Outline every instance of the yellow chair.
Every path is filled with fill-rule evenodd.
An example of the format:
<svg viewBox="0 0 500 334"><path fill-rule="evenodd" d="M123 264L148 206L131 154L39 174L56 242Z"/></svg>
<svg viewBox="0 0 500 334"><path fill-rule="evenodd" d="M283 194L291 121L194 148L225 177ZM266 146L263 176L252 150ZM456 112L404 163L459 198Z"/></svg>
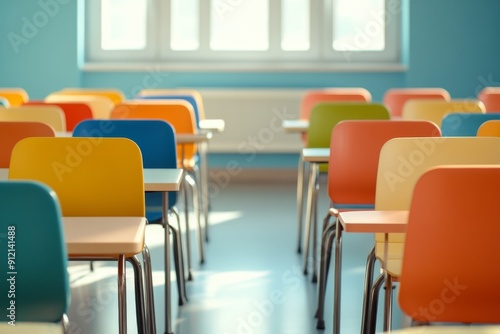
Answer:
<svg viewBox="0 0 500 334"><path fill-rule="evenodd" d="M408 101L414 99L433 99L449 101L451 99L450 95L448 91L442 88L428 87L430 88L393 88L389 89L384 93L383 100L383 104L387 106L390 111L392 118L396 118L401 117L404 104Z"/></svg>
<svg viewBox="0 0 500 334"><path fill-rule="evenodd" d="M105 96L83 95L68 95L56 93L47 96L44 101L48 103L84 103L88 105L92 111L93 119L109 119L110 113L114 106L113 101L109 98Z"/></svg>
<svg viewBox="0 0 500 334"><path fill-rule="evenodd" d="M477 100L452 100L450 101L436 100L413 99L408 101L404 104L401 118L405 120L428 120L433 122L441 128L442 119L449 113L485 113L485 108L483 103Z"/></svg>
<svg viewBox="0 0 500 334"><path fill-rule="evenodd" d="M91 232L85 229L85 218L82 219L82 230L92 234L91 242L81 243L73 250L68 248L69 260L118 260L118 295L120 332L126 332L126 319L125 260L131 262L135 271L138 332L146 331L153 322L154 314L152 290L146 295L149 308L145 312L142 271L136 255L142 253L144 259L145 277L151 285L151 268L149 254L144 240L146 224L142 157L140 149L133 141L123 138L100 138L98 144L90 138L78 138L66 137L44 138L32 137L24 139L17 143L12 152L8 179L27 179L41 181L55 191L60 202L63 217L108 217L117 218L116 233L104 235L95 229ZM122 232L119 227L126 218L134 218L134 240L116 241ZM145 314L150 314L150 319L146 323Z"/></svg>
<svg viewBox="0 0 500 334"><path fill-rule="evenodd" d="M500 137L500 120L491 120L483 123L479 128L477 132L477 136L483 136Z"/></svg>
<svg viewBox="0 0 500 334"><path fill-rule="evenodd" d="M29 101L29 97L27 91L21 88L0 88L0 97L5 98L8 102L10 106L20 106Z"/></svg>
<svg viewBox="0 0 500 334"><path fill-rule="evenodd" d="M500 164L500 138L488 137L426 137L422 138L397 138L389 140L381 149L379 161L375 202L375 210L409 210L414 187L421 175L431 168L440 165L473 164ZM405 237L405 234L388 234L388 244L386 244L386 234L375 234L375 256L387 270L386 283L391 284L400 277ZM370 298L372 304L371 309L371 323L370 327L374 330L376 298ZM380 276L375 282L372 289L372 296L376 295L376 291L384 281ZM386 294L386 307L390 310L392 295L390 289ZM385 313L385 323L390 329L390 311ZM423 248L426 241L422 241ZM384 252L387 247L387 254Z"/></svg>
<svg viewBox="0 0 500 334"><path fill-rule="evenodd" d="M116 105L126 100L124 93L118 89L110 88L65 88L55 93L61 95L86 96L90 95L91 96L105 97L110 99L114 105Z"/></svg>
<svg viewBox="0 0 500 334"><path fill-rule="evenodd" d="M57 132L66 132L66 122L64 113L60 107L54 106L23 106L21 107L17 107L5 109L0 109L0 121L19 121L40 122L48 124Z"/></svg>

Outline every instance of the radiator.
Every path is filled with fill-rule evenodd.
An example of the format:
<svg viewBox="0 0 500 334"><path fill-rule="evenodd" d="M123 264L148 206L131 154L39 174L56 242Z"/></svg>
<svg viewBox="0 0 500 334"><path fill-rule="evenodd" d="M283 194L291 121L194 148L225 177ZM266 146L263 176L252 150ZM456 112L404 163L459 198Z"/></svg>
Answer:
<svg viewBox="0 0 500 334"><path fill-rule="evenodd" d="M299 152L302 146L299 134L285 133L280 125L284 119L297 119L299 114L300 102L305 90L293 89L200 89L205 109L206 119L225 119L225 132L215 134L209 143L209 152L220 153L282 153Z"/></svg>

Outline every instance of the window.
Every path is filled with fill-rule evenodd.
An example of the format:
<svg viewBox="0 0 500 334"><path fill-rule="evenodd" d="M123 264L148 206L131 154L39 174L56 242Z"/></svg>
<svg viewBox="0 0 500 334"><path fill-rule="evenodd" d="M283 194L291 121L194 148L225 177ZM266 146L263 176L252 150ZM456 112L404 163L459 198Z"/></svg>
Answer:
<svg viewBox="0 0 500 334"><path fill-rule="evenodd" d="M392 64L400 62L400 35L401 5L400 0L96 0L86 2L85 49L87 62L120 62L124 63L145 62L210 66L216 64L266 64L272 66L334 64L385 63Z"/></svg>

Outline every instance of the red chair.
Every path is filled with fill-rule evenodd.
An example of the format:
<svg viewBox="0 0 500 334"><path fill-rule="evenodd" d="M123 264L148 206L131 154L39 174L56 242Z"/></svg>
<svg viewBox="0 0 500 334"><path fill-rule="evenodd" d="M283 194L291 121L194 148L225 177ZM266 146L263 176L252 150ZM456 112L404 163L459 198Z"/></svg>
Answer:
<svg viewBox="0 0 500 334"><path fill-rule="evenodd" d="M42 101L30 101L24 104L27 105L52 105L60 107L63 111L65 115L66 123L66 131L73 131L74 127L81 121L89 119L93 119L92 109L85 103L70 103L72 102L64 103L50 103Z"/></svg>
<svg viewBox="0 0 500 334"><path fill-rule="evenodd" d="M383 103L390 111L392 117L398 118L402 116L403 107L406 102L411 99L436 99L448 101L451 99L450 94L445 89L441 88L393 88L386 91L383 98Z"/></svg>
<svg viewBox="0 0 500 334"><path fill-rule="evenodd" d="M486 110L486 112L500 112L500 87L484 87L478 94L478 99L484 103Z"/></svg>

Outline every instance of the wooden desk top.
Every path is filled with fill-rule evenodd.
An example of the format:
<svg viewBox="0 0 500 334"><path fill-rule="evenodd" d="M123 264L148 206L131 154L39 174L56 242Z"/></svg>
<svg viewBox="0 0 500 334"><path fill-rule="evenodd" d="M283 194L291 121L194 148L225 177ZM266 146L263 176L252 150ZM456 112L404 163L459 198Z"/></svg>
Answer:
<svg viewBox="0 0 500 334"><path fill-rule="evenodd" d="M129 255L141 253L144 247L145 237L145 228L147 221L145 217L63 217L64 234L69 257L100 256L106 257L121 254L129 254Z"/></svg>
<svg viewBox="0 0 500 334"><path fill-rule="evenodd" d="M179 191L183 173L183 169L152 169L146 168L144 171L144 179L145 191L159 191L163 192L172 191ZM8 168L0 168L0 181L8 180Z"/></svg>
<svg viewBox="0 0 500 334"><path fill-rule="evenodd" d="M301 120L297 119L298 120L283 120L282 125L282 127L286 133L303 133L307 132L309 125L309 121L305 120Z"/></svg>
<svg viewBox="0 0 500 334"><path fill-rule="evenodd" d="M338 218L345 232L370 233L405 233L407 224L409 211L390 211L364 210L362 211L352 211L340 212Z"/></svg>
<svg viewBox="0 0 500 334"><path fill-rule="evenodd" d="M330 153L330 149L328 148L306 148L302 149L302 157L303 161L315 163L324 163L329 161Z"/></svg>

